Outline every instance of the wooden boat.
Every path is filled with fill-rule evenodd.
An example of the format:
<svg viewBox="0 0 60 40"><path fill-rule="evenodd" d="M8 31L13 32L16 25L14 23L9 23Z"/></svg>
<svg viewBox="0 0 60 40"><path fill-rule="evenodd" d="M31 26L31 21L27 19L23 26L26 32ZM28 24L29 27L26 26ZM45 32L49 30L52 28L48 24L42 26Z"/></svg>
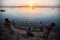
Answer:
<svg viewBox="0 0 60 40"><path fill-rule="evenodd" d="M5 12L5 10L0 10L0 12Z"/></svg>

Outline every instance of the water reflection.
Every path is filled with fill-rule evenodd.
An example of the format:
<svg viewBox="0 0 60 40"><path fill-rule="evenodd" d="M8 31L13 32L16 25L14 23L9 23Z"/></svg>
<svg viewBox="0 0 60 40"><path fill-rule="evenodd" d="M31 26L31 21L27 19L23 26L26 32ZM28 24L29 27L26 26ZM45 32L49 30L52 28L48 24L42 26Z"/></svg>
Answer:
<svg viewBox="0 0 60 40"><path fill-rule="evenodd" d="M59 14L58 10L60 10L60 9L56 8L55 9L47 8L33 8L35 9L29 8L12 8L14 9L8 8L2 8L7 11L0 14L1 16L2 14L1 18L4 18L2 19L7 18L8 18L12 20L13 20L17 19L15 20L23 18L26 17L24 18L29 18L29 17L35 20L39 23L41 21L45 22L43 23L48 23L55 22L58 26L58 14Z"/></svg>

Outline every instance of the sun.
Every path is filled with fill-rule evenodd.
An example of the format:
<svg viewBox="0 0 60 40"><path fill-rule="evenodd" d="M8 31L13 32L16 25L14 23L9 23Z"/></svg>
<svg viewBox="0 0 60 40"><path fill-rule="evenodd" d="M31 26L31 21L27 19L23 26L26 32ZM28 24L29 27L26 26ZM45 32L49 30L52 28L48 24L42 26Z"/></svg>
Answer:
<svg viewBox="0 0 60 40"><path fill-rule="evenodd" d="M32 1L29 5L32 7L33 5Z"/></svg>
<svg viewBox="0 0 60 40"><path fill-rule="evenodd" d="M30 6L32 7L34 3L33 0L30 0L29 3Z"/></svg>

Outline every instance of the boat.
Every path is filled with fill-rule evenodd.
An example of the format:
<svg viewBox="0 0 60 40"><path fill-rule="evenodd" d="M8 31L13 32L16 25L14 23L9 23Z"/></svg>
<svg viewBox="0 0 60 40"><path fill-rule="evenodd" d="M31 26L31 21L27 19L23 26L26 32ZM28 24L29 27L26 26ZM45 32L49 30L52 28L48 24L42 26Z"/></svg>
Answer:
<svg viewBox="0 0 60 40"><path fill-rule="evenodd" d="M1 9L0 12L4 12L6 11Z"/></svg>

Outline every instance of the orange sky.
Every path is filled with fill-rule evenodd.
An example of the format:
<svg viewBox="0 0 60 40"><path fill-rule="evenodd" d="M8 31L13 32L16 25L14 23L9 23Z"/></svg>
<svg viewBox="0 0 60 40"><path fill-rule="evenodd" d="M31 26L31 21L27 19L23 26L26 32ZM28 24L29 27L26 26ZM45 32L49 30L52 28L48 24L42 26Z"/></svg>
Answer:
<svg viewBox="0 0 60 40"><path fill-rule="evenodd" d="M49 5L47 6L54 5L59 5L60 4L59 0L0 0L3 2L0 2L0 6L27 6L32 4L40 6L44 6L45 4L45 6Z"/></svg>
<svg viewBox="0 0 60 40"><path fill-rule="evenodd" d="M42 3L41 4L39 3L33 3L33 6L55 6L60 4L59 2L59 4L55 3L48 3L50 4L44 3L46 4ZM5 4L0 6L30 6L30 4L24 3L26 4L22 3L24 4L20 3L22 4Z"/></svg>

